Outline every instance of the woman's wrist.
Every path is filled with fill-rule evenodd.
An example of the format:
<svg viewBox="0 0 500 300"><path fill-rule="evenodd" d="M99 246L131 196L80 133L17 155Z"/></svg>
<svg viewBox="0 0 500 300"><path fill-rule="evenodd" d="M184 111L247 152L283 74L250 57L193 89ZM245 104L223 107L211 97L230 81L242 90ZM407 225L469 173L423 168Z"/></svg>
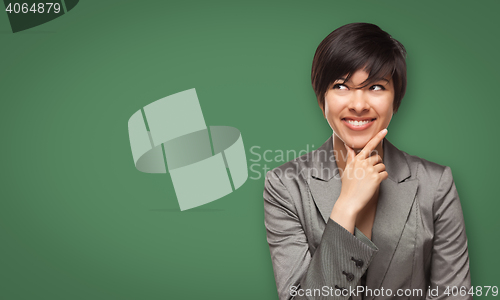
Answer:
<svg viewBox="0 0 500 300"><path fill-rule="evenodd" d="M354 232L355 223L358 212L352 205L352 202L346 199L339 197L333 208L331 213L330 218L337 223L353 234Z"/></svg>
<svg viewBox="0 0 500 300"><path fill-rule="evenodd" d="M334 206L333 210L338 210L342 212L342 214L346 215L355 219L360 211L361 211L361 208L356 207L356 203L357 202L352 199L344 197L341 194L337 200Z"/></svg>

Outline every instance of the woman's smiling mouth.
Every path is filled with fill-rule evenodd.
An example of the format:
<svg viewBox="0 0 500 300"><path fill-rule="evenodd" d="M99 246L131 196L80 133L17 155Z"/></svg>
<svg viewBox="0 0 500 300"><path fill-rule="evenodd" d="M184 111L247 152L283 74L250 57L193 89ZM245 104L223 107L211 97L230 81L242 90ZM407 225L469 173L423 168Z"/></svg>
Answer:
<svg viewBox="0 0 500 300"><path fill-rule="evenodd" d="M364 130L371 126L376 119L366 118L355 118L357 119L351 118L343 118L342 121L349 129L358 131L360 130Z"/></svg>

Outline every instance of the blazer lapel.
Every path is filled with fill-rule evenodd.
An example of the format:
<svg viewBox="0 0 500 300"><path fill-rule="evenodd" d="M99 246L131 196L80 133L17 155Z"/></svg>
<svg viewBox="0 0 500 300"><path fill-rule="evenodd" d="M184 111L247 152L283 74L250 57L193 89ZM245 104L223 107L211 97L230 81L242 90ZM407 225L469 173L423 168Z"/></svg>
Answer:
<svg viewBox="0 0 500 300"><path fill-rule="evenodd" d="M414 201L418 185L418 180L414 179L409 179L411 175L409 166L404 154L387 140L385 138L383 143L384 155L384 163L390 178L383 181L380 186L376 215L372 231L372 241L379 249L372 261L367 272L367 286L372 289L379 289L386 274L399 241L411 208ZM374 299L373 295L365 299Z"/></svg>
<svg viewBox="0 0 500 300"><path fill-rule="evenodd" d="M314 202L321 214L325 223L326 224L331 214L331 212L336 201L340 194L341 188L341 180L336 163L335 156L333 150L333 136L329 136L331 137L320 147L316 150L310 153L307 161L309 165L308 168L308 174L305 174Z"/></svg>
<svg viewBox="0 0 500 300"><path fill-rule="evenodd" d="M380 186L376 215L372 231L372 241L379 249L369 266L367 273L367 286L372 289L379 289L387 271L399 241L416 194L419 180L412 179L408 163L403 153L384 138L383 144L384 154L384 162L389 178L383 181ZM336 163L333 148L333 135L322 146L315 151L311 152L308 158L308 174L304 174L307 179L314 202L326 223L329 218L334 205L341 192L341 180ZM373 296L366 298L373 300Z"/></svg>

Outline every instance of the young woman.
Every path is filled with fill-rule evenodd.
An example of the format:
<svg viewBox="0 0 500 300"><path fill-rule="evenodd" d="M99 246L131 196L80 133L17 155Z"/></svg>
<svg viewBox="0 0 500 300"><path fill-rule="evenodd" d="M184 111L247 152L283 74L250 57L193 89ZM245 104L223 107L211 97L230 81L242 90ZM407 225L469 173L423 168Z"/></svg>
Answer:
<svg viewBox="0 0 500 300"><path fill-rule="evenodd" d="M398 109L406 90L406 52L402 44L374 24L354 23L338 28L325 38L317 48L312 67L312 83L319 105L333 132L332 136L318 149L272 170L266 176L264 193L265 223L278 292L280 299L472 299L467 242L462 210L450 168L408 154L398 149L385 138L392 116Z"/></svg>

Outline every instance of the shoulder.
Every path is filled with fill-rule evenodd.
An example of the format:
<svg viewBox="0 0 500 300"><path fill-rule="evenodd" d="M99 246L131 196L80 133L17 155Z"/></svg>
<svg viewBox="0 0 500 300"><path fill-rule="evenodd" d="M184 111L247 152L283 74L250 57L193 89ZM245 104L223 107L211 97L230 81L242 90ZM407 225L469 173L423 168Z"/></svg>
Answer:
<svg viewBox="0 0 500 300"><path fill-rule="evenodd" d="M448 167L449 166L442 165L428 160L415 155L411 155L403 151L402 151L411 169L411 173L416 175L416 177L421 179L423 178L435 180L438 180Z"/></svg>
<svg viewBox="0 0 500 300"><path fill-rule="evenodd" d="M428 180L437 184L440 182L443 176L451 176L451 167L447 166L436 163L415 155L411 155L403 151L401 151L405 157L410 167L411 172L417 179L422 180Z"/></svg>
<svg viewBox="0 0 500 300"><path fill-rule="evenodd" d="M267 172L265 178L264 198L276 198L287 199L288 202L301 202L303 198L307 195L309 189L309 182L314 175L322 171L330 171L330 166L325 165L326 154L320 155L322 147L317 149L298 157L272 169Z"/></svg>
<svg viewBox="0 0 500 300"><path fill-rule="evenodd" d="M280 181L283 185L287 186L296 184L298 182L306 182L310 176L314 176L319 172L327 170L330 171L331 167L336 167L335 158L329 149L324 149L324 144L323 146L287 162L268 171L266 175L266 182L269 178L271 180Z"/></svg>
<svg viewBox="0 0 500 300"><path fill-rule="evenodd" d="M408 180L418 180L419 184L419 190L421 190L421 194L425 194L427 199L435 201L438 199L442 198L443 194L448 193L454 186L454 182L451 167L430 161L415 155L411 155L403 151L398 150L404 155L409 167L411 175Z"/></svg>
<svg viewBox="0 0 500 300"><path fill-rule="evenodd" d="M269 171L266 177L272 176L280 179L283 184L286 185L297 186L309 181L313 177L325 181L329 180L338 173L333 145L333 136L330 136L320 147L283 164Z"/></svg>
<svg viewBox="0 0 500 300"><path fill-rule="evenodd" d="M427 183L436 182L436 184L445 172L450 171L450 167L436 163L415 155L411 155L404 151L400 150L393 145L386 138L383 142L388 144L384 146L384 162L388 168L388 173L393 172L401 179L410 180L418 179L419 181L423 181Z"/></svg>

